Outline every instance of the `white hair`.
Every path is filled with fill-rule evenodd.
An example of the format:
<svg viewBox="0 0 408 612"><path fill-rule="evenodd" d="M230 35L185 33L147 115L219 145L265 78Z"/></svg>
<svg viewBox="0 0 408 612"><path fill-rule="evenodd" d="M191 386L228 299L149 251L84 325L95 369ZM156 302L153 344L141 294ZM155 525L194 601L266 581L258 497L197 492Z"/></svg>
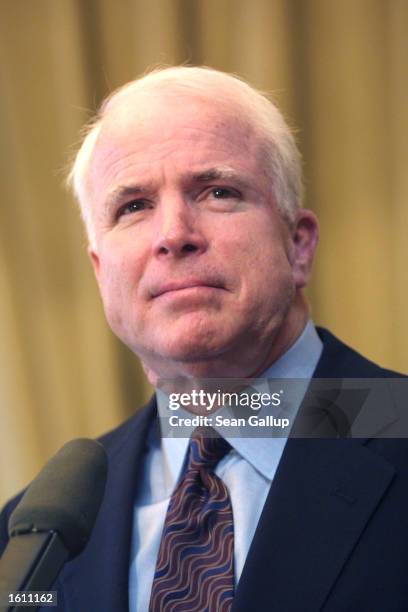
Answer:
<svg viewBox="0 0 408 612"><path fill-rule="evenodd" d="M122 86L105 99L96 115L84 129L84 136L67 178L67 185L72 189L80 208L91 246L94 242L94 233L90 202L88 201L87 174L104 118L129 95L140 94L157 90L178 95L189 94L220 104L230 110L233 105L242 112L242 116L256 131L263 143L265 168L271 178L271 188L278 210L289 223L293 220L296 212L302 204L303 190L302 183L301 158L292 133L281 113L265 94L257 90L237 76L206 67L174 66L176 67L157 68L143 76Z"/></svg>

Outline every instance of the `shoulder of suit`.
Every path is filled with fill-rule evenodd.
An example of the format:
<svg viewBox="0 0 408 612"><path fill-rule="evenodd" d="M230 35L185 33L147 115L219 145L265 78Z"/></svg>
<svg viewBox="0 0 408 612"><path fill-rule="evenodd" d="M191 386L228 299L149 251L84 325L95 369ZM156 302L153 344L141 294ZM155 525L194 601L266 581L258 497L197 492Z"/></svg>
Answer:
<svg viewBox="0 0 408 612"><path fill-rule="evenodd" d="M347 377L354 378L388 378L405 377L405 375L382 367L362 355L357 351L348 346L326 329L317 326L318 334L323 343L323 351L315 372L315 377L319 378L336 377L343 378Z"/></svg>
<svg viewBox="0 0 408 612"><path fill-rule="evenodd" d="M139 409L130 417L115 428L99 437L98 440L108 451L112 450L131 440L141 436L147 436L149 429L157 414L156 399L154 394L147 404Z"/></svg>

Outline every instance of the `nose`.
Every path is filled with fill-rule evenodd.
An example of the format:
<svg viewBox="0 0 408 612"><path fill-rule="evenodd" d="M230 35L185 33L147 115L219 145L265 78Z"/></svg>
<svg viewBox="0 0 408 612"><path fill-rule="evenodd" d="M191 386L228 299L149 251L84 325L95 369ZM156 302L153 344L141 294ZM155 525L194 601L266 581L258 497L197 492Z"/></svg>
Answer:
<svg viewBox="0 0 408 612"><path fill-rule="evenodd" d="M180 258L204 252L207 248L207 242L205 237L198 227L197 214L188 202L185 202L180 198L164 201L158 215L156 236L153 243L153 252L158 257L169 257Z"/></svg>

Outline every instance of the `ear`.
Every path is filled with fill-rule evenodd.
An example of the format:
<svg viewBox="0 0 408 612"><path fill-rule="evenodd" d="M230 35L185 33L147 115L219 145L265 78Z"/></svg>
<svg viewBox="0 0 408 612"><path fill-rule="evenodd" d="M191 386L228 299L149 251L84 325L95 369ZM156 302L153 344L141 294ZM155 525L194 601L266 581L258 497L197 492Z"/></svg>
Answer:
<svg viewBox="0 0 408 612"><path fill-rule="evenodd" d="M319 235L319 229L317 217L312 211L304 209L300 209L291 228L291 241L289 255L289 260L292 267L294 280L296 288L300 289L304 287L308 284L310 278L314 255L317 246Z"/></svg>
<svg viewBox="0 0 408 612"><path fill-rule="evenodd" d="M95 250L90 246L88 246L88 250L87 250L89 258L90 258L95 276L98 283L99 283L99 277L100 263L99 258Z"/></svg>

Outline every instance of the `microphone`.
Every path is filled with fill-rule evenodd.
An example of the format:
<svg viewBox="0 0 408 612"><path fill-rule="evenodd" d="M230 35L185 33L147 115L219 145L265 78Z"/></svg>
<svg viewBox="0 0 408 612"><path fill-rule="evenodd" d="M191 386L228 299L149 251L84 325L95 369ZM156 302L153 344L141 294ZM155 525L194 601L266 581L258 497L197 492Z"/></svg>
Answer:
<svg viewBox="0 0 408 612"><path fill-rule="evenodd" d="M28 488L10 517L8 529L10 539L0 562L0 594L4 594L19 591L49 591L65 562L79 554L84 548L90 536L103 498L107 475L108 463L105 450L100 443L89 439L76 439L67 443L47 463ZM5 610L13 610L13 604Z"/></svg>

